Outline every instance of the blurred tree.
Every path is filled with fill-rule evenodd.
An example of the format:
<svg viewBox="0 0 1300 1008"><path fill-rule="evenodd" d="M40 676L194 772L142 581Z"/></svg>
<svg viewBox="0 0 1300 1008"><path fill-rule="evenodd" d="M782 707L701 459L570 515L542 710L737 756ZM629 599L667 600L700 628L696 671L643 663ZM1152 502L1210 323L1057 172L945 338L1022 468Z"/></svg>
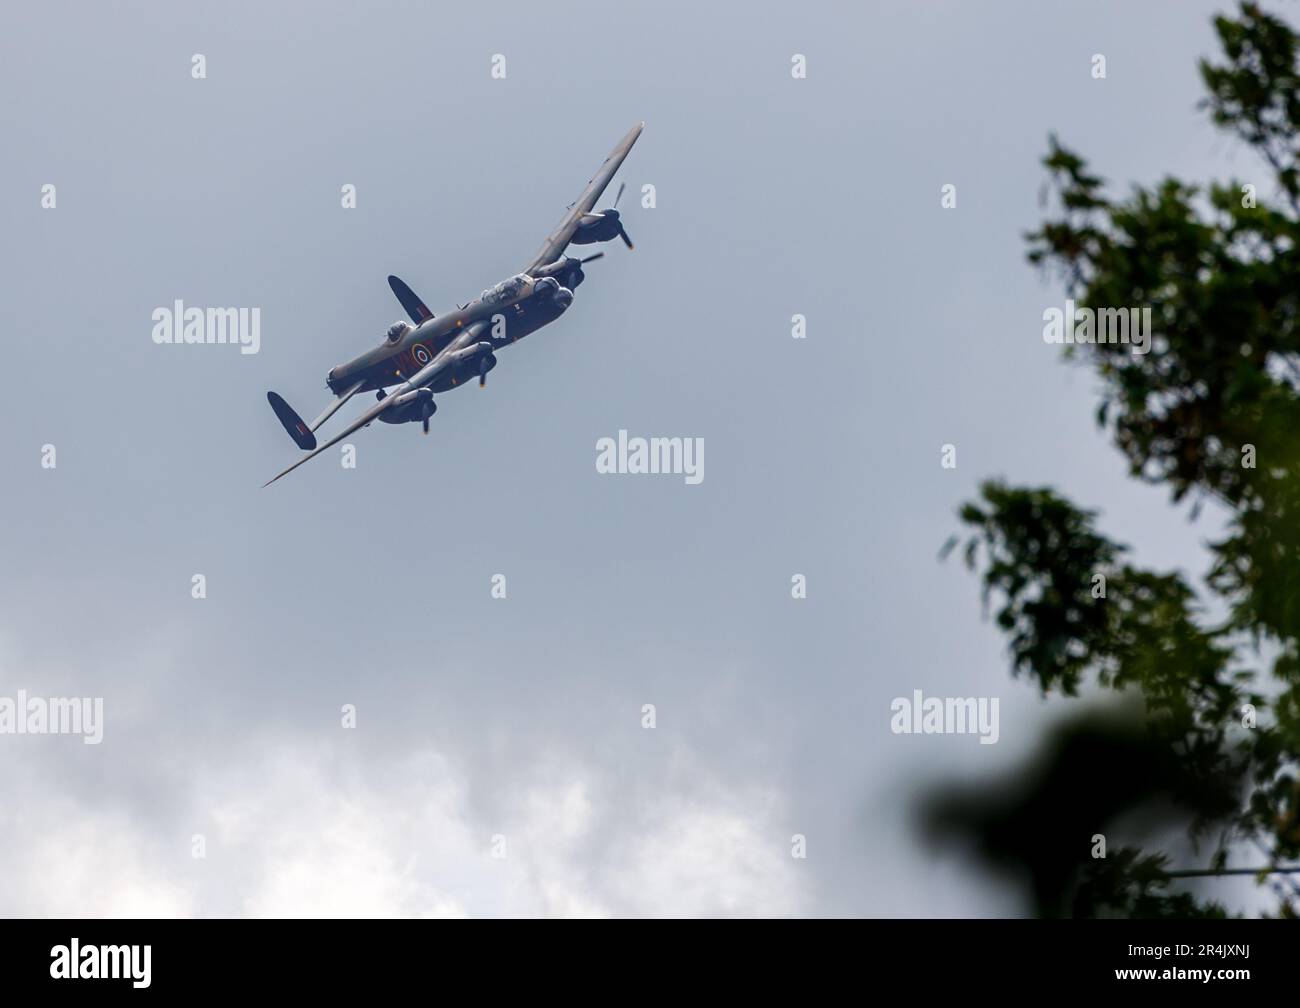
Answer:
<svg viewBox="0 0 1300 1008"><path fill-rule="evenodd" d="M1092 858L1091 837L1147 810L1153 831L1175 822L1207 856L1210 871L1221 871L1236 850L1258 851L1271 869L1300 860L1300 288L1300 100L1297 34L1283 21L1246 2L1236 15L1215 19L1223 56L1200 63L1211 120L1258 152L1268 178L1199 187L1171 178L1112 201L1083 159L1051 139L1045 162L1060 212L1028 237L1030 262L1061 273L1070 295L1088 307L1151 306L1154 338L1147 356L1119 343L1075 343L1064 353L1094 369L1104 388L1096 420L1127 459L1133 477L1169 487L1174 504L1187 500L1194 519L1207 500L1227 510L1227 532L1209 545L1211 558L1200 597L1179 573L1155 573L1127 562L1128 549L1099 532L1096 512L1082 509L1051 490L988 482L958 513L969 530L965 561L982 572L985 599L997 599L996 624L1008 635L1013 674L1032 677L1044 693L1074 696L1087 681L1140 702L1140 717L1092 712L1060 728L1029 775L988 790L936 795L928 819L940 833L973 835L985 858L1028 874L1039 915L1182 916L1223 914L1222 908L1179 891L1166 853L1126 846ZM1260 874L1277 898L1277 914L1294 918L1300 907L1293 875ZM1093 597L1096 574L1105 575L1105 598Z"/></svg>

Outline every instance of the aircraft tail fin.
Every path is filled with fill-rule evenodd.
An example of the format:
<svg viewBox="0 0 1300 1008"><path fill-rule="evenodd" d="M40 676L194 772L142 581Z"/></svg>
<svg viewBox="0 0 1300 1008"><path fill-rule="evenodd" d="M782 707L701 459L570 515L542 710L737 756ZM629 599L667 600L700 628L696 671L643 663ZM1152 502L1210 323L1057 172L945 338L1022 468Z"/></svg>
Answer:
<svg viewBox="0 0 1300 1008"><path fill-rule="evenodd" d="M435 316L406 283L396 276L389 275L388 282L394 294L417 326Z"/></svg>
<svg viewBox="0 0 1300 1008"><path fill-rule="evenodd" d="M299 447L304 450L314 450L317 444L315 436L301 418L285 400L274 391L266 393L269 403L286 431Z"/></svg>

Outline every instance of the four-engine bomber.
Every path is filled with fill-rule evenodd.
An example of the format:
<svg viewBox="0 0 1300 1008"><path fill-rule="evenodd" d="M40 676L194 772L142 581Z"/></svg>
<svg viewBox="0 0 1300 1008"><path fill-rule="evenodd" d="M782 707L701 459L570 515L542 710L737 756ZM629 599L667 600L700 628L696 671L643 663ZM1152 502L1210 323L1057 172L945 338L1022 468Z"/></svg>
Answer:
<svg viewBox="0 0 1300 1008"><path fill-rule="evenodd" d="M560 317L571 306L576 288L585 280L583 265L604 255L602 251L580 260L564 254L569 244L588 244L620 238L630 250L633 246L616 207L625 189L621 185L612 207L598 212L592 210L644 128L641 122L620 141L525 269L501 282L457 309L435 315L401 278L389 275L388 284L412 321L397 321L387 328L378 346L329 371L326 381L335 398L314 422L308 426L280 395L268 391L268 401L287 432L306 454L269 481L269 485L311 458L376 420L392 424L419 422L426 434L437 407L433 397L477 378L481 388L497 362L497 352ZM374 390L377 401L329 441L319 445L314 432L354 395Z"/></svg>

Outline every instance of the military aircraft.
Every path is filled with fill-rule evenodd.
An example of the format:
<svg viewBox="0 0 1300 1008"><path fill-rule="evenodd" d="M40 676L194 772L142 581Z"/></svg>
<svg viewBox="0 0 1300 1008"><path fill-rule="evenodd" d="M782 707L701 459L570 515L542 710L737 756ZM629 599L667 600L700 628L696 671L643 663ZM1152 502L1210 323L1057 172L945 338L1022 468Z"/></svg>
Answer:
<svg viewBox="0 0 1300 1008"><path fill-rule="evenodd" d="M290 438L308 453L267 482L267 486L375 420L393 424L420 422L426 435L436 407L433 396L478 378L480 387L485 385L487 373L497 365L496 352L560 317L572 304L575 288L584 281L583 265L604 255L602 251L582 259L566 256L567 247L621 239L630 250L633 246L616 209L625 187L621 185L612 207L596 212L593 208L640 135L645 123L637 124L622 138L524 270L495 285L467 304L436 316L398 276L387 277L392 291L412 320L391 324L379 346L329 371L325 382L336 397L310 426L276 392L267 392L268 401ZM375 390L378 400L332 439L318 446L314 432L356 394Z"/></svg>

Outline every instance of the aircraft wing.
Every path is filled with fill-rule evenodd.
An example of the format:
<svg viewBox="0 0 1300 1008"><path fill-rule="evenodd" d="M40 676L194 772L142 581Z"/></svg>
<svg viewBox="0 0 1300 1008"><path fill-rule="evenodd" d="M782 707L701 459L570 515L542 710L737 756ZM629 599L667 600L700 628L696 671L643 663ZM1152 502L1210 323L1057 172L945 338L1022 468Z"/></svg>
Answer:
<svg viewBox="0 0 1300 1008"><path fill-rule="evenodd" d="M328 441L311 451L275 476L263 486L268 486L295 469L307 461L333 446L374 420L381 412L393 405L396 396L390 396L373 405L350 424L340 433Z"/></svg>
<svg viewBox="0 0 1300 1008"><path fill-rule="evenodd" d="M576 202L571 206L557 227L547 238L541 249L523 272L531 274L533 270L552 262L563 255L582 217L591 212L603 192L621 165L644 128L644 121L632 128L616 146L583 191Z"/></svg>
<svg viewBox="0 0 1300 1008"><path fill-rule="evenodd" d="M391 394L371 406L337 435L296 461L262 486L268 486L311 459L340 442L370 423L394 404L402 393L428 385L444 370L471 353L476 342L488 329L487 321L478 321L465 328L459 336L432 361L399 387Z"/></svg>

